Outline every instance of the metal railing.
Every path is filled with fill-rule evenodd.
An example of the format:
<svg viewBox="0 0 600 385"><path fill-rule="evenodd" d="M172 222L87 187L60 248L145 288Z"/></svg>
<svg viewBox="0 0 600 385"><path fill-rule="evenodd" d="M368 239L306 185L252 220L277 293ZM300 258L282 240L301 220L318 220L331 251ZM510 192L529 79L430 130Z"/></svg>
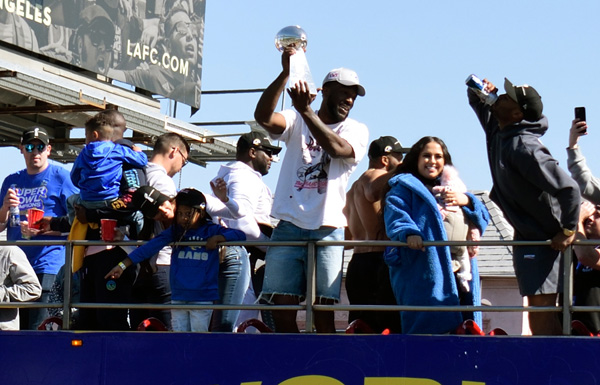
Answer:
<svg viewBox="0 0 600 385"><path fill-rule="evenodd" d="M600 311L600 306L574 306L572 274L573 268L573 245L592 246L600 245L600 240L579 240L565 250L563 264L563 306L434 306L372 305L327 305L315 304L316 297L314 264L317 246L343 246L347 248L357 246L371 246L378 247L387 246L406 247L407 243L388 241L322 241L266 242L247 241L243 242L223 242L222 246L256 246L267 245L271 247L284 246L306 247L308 256L306 280L307 284L305 305L267 305L263 304L249 305L191 305L88 303L72 302L72 274L64 274L64 284L63 303L18 302L0 303L0 308L63 308L63 329L68 331L72 317L71 308L150 309L203 309L226 310L234 309L245 310L302 310L306 311L306 323L305 332L310 333L314 332L314 311L348 311L355 310L378 311L467 311L504 312L562 312L563 334L570 335L572 312L591 312ZM10 241L2 242L3 245L31 246L65 245L65 271L72 271L72 251L74 246L106 246L104 241L58 241ZM551 241L502 241L445 241L423 242L424 246L478 246L482 247L499 246L549 246ZM142 246L146 241L127 241L125 242L112 242L111 245L120 246ZM188 246L203 246L206 242L180 242L175 245Z"/></svg>

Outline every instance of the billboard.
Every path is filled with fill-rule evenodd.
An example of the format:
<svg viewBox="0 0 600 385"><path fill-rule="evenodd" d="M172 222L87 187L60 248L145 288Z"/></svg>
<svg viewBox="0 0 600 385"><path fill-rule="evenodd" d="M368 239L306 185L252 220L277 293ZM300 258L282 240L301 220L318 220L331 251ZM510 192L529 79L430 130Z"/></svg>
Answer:
<svg viewBox="0 0 600 385"><path fill-rule="evenodd" d="M36 54L57 60L134 86L198 108L200 101L200 89L205 6L205 0L0 0L0 40Z"/></svg>

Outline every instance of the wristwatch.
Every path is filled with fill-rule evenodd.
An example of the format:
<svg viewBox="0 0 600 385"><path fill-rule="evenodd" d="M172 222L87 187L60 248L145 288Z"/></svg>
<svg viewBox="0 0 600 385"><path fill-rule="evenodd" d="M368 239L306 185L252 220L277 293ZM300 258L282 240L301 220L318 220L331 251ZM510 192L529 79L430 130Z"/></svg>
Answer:
<svg viewBox="0 0 600 385"><path fill-rule="evenodd" d="M573 230L570 230L565 228L561 229L563 230L563 234L568 237L572 236L577 231Z"/></svg>

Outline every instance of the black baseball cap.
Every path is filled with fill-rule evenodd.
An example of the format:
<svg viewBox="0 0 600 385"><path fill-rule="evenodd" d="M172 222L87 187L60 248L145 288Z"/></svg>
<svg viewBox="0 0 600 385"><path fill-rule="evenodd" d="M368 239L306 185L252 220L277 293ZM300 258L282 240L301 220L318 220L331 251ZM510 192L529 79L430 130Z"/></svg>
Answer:
<svg viewBox="0 0 600 385"><path fill-rule="evenodd" d="M269 138L266 134L256 131L251 131L251 132L241 135L238 141L237 146L238 148L242 146L249 148L266 149L270 150L274 154L272 155L277 155L281 151L281 147L273 145Z"/></svg>
<svg viewBox="0 0 600 385"><path fill-rule="evenodd" d="M504 87L507 95L519 105L523 112L525 120L530 121L536 121L540 119L543 111L543 105L539 93L532 87L527 85L515 86L505 77Z"/></svg>
<svg viewBox="0 0 600 385"><path fill-rule="evenodd" d="M34 140L40 140L43 144L48 145L49 141L49 137L48 133L44 128L40 128L36 127L37 128L30 128L23 132L21 140L21 144L26 144Z"/></svg>
<svg viewBox="0 0 600 385"><path fill-rule="evenodd" d="M157 214L160 206L166 201L170 199L167 195L163 194L155 188L150 186L140 186L134 193L132 197L132 205L142 212L145 217L152 218Z"/></svg>
<svg viewBox="0 0 600 385"><path fill-rule="evenodd" d="M111 40L114 40L115 31L115 27L113 22L110 18L107 12L100 6L96 4L92 4L83 9L80 14L79 17L81 21L79 28L83 28L83 30L88 30L93 28L91 27L97 27L101 31L108 31Z"/></svg>
<svg viewBox="0 0 600 385"><path fill-rule="evenodd" d="M395 138L391 136L381 136L381 137L371 142L368 152L369 159L375 159L382 156L392 153L401 153L405 152L400 142Z"/></svg>
<svg viewBox="0 0 600 385"><path fill-rule="evenodd" d="M205 209L206 205L206 199L203 193L193 188L185 188L178 193L175 199L177 205L183 205L194 208L201 209Z"/></svg>

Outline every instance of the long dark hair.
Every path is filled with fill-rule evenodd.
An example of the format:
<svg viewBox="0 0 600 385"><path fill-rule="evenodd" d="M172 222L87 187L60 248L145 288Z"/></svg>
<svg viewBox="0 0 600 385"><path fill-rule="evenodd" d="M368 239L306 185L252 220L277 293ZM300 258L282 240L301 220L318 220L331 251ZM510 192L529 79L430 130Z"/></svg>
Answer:
<svg viewBox="0 0 600 385"><path fill-rule="evenodd" d="M411 148L404 158L402 163L397 166L394 172L394 176L399 174L406 173L412 174L414 176L425 184L429 183L418 173L418 160L421 153L427 144L433 142L438 143L442 150L445 165L452 165L452 159L447 147L442 139L432 136L425 136L418 140ZM383 211L385 204L385 199L387 194L391 188L388 184L382 193L381 198L381 211Z"/></svg>
<svg viewBox="0 0 600 385"><path fill-rule="evenodd" d="M447 147L443 140L437 137L431 136L425 136L420 139L414 144L406 155L403 161L396 169L394 174L409 173L418 178L422 179L418 171L418 163L419 157L426 145L432 142L439 144L442 150L445 165L452 165L452 159Z"/></svg>

